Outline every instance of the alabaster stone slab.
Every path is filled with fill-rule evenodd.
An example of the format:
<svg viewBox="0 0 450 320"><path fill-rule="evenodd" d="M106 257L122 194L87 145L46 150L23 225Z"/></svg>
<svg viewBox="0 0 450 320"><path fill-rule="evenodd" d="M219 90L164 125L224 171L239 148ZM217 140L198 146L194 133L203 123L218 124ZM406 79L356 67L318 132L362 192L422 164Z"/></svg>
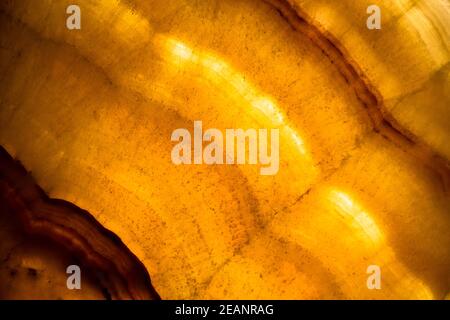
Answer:
<svg viewBox="0 0 450 320"><path fill-rule="evenodd" d="M368 1L230 1L77 1L82 11L82 30L68 30L65 25L67 1L30 1L0 3L0 77L0 145L27 170L48 198L63 200L88 213L97 224L115 234L149 274L153 288L119 272L123 282L131 281L140 294L118 294L113 298L243 298L297 298L384 299L399 298L442 299L450 290L450 231L448 82L448 4L444 1L379 1L382 12L382 30L368 30L366 25ZM173 165L171 133L178 128L191 128L200 119L205 128L257 128L280 129L280 161L278 174L264 177L254 165ZM367 290L367 271L369 265L379 265L384 275L383 290Z"/></svg>

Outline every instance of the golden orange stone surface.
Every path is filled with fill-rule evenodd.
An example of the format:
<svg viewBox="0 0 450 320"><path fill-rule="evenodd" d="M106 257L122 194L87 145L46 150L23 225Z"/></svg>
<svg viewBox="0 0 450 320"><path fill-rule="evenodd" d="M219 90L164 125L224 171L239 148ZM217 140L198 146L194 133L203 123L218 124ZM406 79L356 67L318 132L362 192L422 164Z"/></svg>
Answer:
<svg viewBox="0 0 450 320"><path fill-rule="evenodd" d="M364 0L219 0L151 0L77 1L82 13L81 31L66 29L66 0L44 1L25 0L0 2L0 143L12 157L20 161L50 198L63 199L90 213L103 227L113 232L142 263L151 278L152 285L162 299L444 299L450 292L450 76L450 7L445 0L380 0L382 30L368 30L366 9L372 2ZM178 128L192 129L194 120L202 120L206 128L278 128L280 133L280 168L276 175L261 176L256 165L173 165L171 133ZM382 289L369 291L366 281L370 264L381 267ZM0 267L0 293L14 287L4 269ZM61 260L53 257L46 260L56 280ZM98 298L102 296L94 286L78 298ZM67 289L41 283L42 291L51 286L56 299ZM38 261L26 258L37 253L20 252L21 261ZM0 250L2 257L12 248L4 246Z"/></svg>

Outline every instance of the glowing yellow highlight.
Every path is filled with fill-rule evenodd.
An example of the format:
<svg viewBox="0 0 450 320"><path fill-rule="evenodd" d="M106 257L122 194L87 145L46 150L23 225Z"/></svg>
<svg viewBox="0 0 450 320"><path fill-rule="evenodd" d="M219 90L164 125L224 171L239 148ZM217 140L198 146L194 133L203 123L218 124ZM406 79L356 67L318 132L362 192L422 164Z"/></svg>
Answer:
<svg viewBox="0 0 450 320"><path fill-rule="evenodd" d="M191 49L186 46L182 43L180 42L176 42L178 43L174 43L172 50L173 54L177 57L181 59L186 60L190 59L193 57L193 53Z"/></svg>
<svg viewBox="0 0 450 320"><path fill-rule="evenodd" d="M399 289L403 287L413 291L417 294L417 299L433 299L434 296L430 288L423 283L423 281L417 278L396 258L395 253L387 243L382 233L376 223L366 211L359 205L346 193L339 190L334 189L329 192L328 197L344 220L345 222L355 230L360 230L359 235L364 235L362 238L368 239L375 245L373 253L376 257L376 261L383 262L384 268L389 269L389 272L396 275L397 278L402 279L397 285Z"/></svg>
<svg viewBox="0 0 450 320"><path fill-rule="evenodd" d="M378 227L372 218L355 203L346 193L339 191L332 191L330 194L330 200L335 204L338 211L345 220L350 222L349 223L352 227L358 229L370 239L374 244L379 245L383 239L382 234Z"/></svg>
<svg viewBox="0 0 450 320"><path fill-rule="evenodd" d="M290 126L286 126L285 129L290 137L291 137L297 148L302 154L306 154L306 150L305 145L303 141L300 137L295 130L293 130Z"/></svg>
<svg viewBox="0 0 450 320"><path fill-rule="evenodd" d="M167 38L163 40L165 46L175 59L174 62L182 63L185 62L193 63L203 68L204 74L208 75L211 80L223 86L223 82L230 87L247 102L253 108L242 111L246 112L250 112L253 116L257 110L257 117L263 117L265 121L269 121L272 126L278 127L288 135L290 141L293 141L298 151L302 154L306 154L305 144L298 134L286 121L282 111L272 99L262 94L238 72L225 62L212 54L204 52L200 50L194 50L183 42L171 38Z"/></svg>

